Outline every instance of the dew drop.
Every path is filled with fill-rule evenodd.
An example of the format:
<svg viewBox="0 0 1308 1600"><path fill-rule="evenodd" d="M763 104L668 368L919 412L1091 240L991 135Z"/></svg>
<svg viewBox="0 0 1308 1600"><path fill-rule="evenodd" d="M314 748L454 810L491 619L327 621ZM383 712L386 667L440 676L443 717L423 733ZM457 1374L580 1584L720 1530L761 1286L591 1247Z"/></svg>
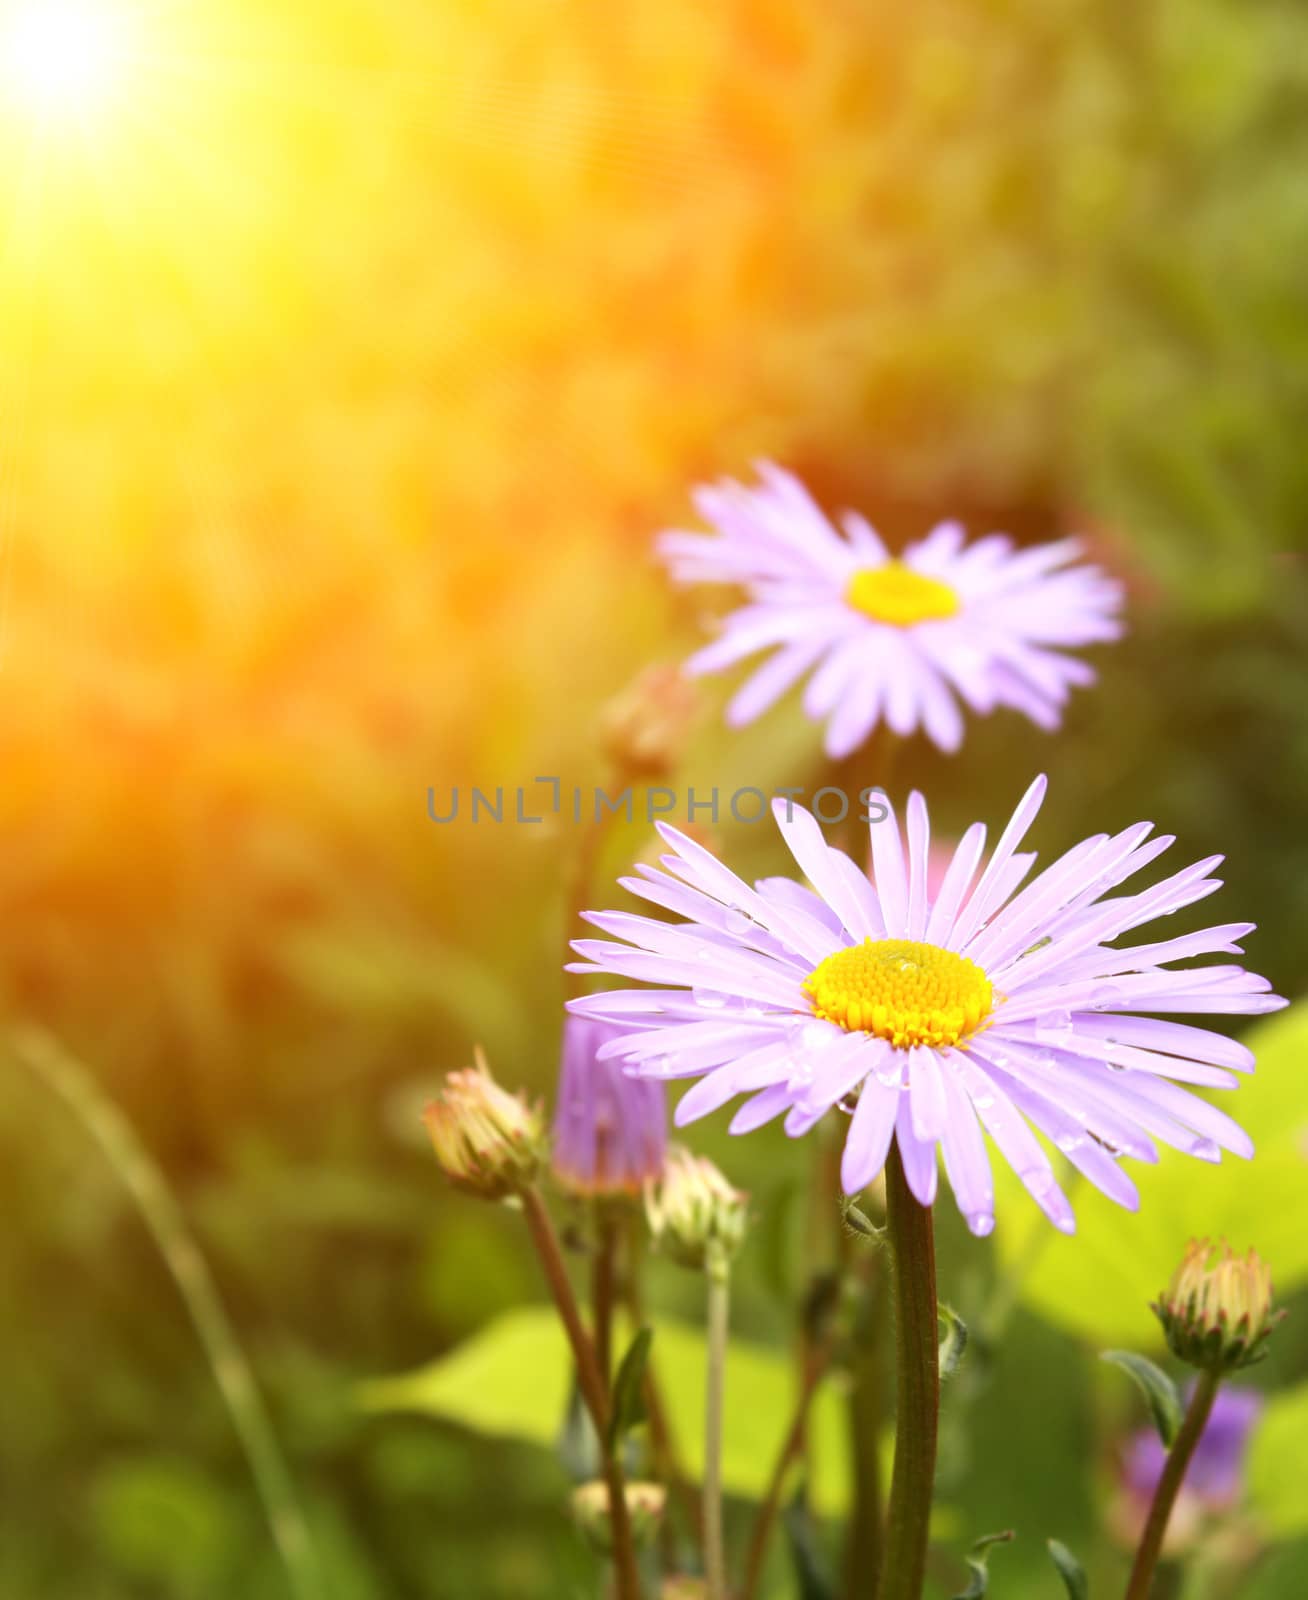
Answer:
<svg viewBox="0 0 1308 1600"><path fill-rule="evenodd" d="M993 1214L989 1212L977 1211L967 1215L966 1219L968 1227L972 1234L977 1237L986 1237L992 1233L995 1225L995 1220Z"/></svg>
<svg viewBox="0 0 1308 1600"><path fill-rule="evenodd" d="M755 920L749 913L738 906L732 905L727 907L724 918L724 929L731 935L738 938L742 938L748 935L755 925Z"/></svg>
<svg viewBox="0 0 1308 1600"><path fill-rule="evenodd" d="M795 1064L787 1080L787 1086L793 1092L799 1092L811 1085L813 1081L813 1068L807 1061L800 1061Z"/></svg>
<svg viewBox="0 0 1308 1600"><path fill-rule="evenodd" d="M812 1018L805 1023L801 1031L800 1042L801 1048L810 1051L818 1050L828 1039L830 1025L816 1018Z"/></svg>
<svg viewBox="0 0 1308 1600"><path fill-rule="evenodd" d="M720 992L705 988L694 988L691 992L693 1001L700 1007L706 1009L721 1009L727 1005L728 997Z"/></svg>
<svg viewBox="0 0 1308 1600"><path fill-rule="evenodd" d="M1207 1138L1198 1138L1189 1145L1189 1153L1199 1159L1210 1162L1217 1163L1221 1161L1221 1152L1220 1147L1214 1140Z"/></svg>
<svg viewBox="0 0 1308 1600"><path fill-rule="evenodd" d="M1067 1037L1072 1031L1072 1019L1069 1011L1061 1010L1048 1013L1039 1020L1034 1031L1036 1039L1045 1043L1058 1043Z"/></svg>

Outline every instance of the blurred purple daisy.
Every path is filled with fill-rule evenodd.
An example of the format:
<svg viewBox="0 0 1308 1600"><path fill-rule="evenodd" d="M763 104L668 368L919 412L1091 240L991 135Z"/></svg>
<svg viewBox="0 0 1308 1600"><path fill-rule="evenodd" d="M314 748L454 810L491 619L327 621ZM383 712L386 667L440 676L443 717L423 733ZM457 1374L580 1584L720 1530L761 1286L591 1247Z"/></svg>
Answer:
<svg viewBox="0 0 1308 1600"><path fill-rule="evenodd" d="M600 1048L613 1040L620 1030L602 1020L576 1015L565 1018L558 1094L553 1127L553 1169L567 1188L586 1194L640 1193L647 1181L656 1181L663 1172L667 1147L666 1093L663 1084L627 1075L618 1061L600 1058Z"/></svg>
<svg viewBox="0 0 1308 1600"><path fill-rule="evenodd" d="M1220 1389L1186 1471L1182 1490L1204 1511L1222 1511L1237 1502L1243 1485L1244 1465L1250 1439L1263 1407L1262 1396L1255 1390L1228 1386ZM1152 1500L1169 1453L1154 1428L1141 1429L1131 1438L1123 1463L1123 1479L1128 1492L1146 1508Z"/></svg>
<svg viewBox="0 0 1308 1600"><path fill-rule="evenodd" d="M1070 689L1094 681L1091 667L1061 651L1119 637L1120 586L1092 566L1072 566L1080 547L1070 539L1017 551L1009 539L995 534L967 545L958 523L942 523L895 559L863 517L847 512L834 527L796 477L767 463L759 465L761 486L752 488L730 480L696 492L695 505L716 536L674 531L661 535L659 549L676 581L739 584L750 600L727 618L720 636L687 661L689 675L719 671L765 651L776 651L747 680L727 708L728 723L739 727L754 720L811 670L803 701L808 717L826 722L825 751L838 760L857 750L883 720L898 735L922 729L940 749L952 752L961 745L964 723L958 700L979 714L1011 706L1048 731L1057 727Z"/></svg>
<svg viewBox="0 0 1308 1600"><path fill-rule="evenodd" d="M1120 1158L1157 1161L1156 1140L1211 1162L1225 1149L1249 1157L1252 1143L1228 1115L1178 1085L1227 1088L1254 1065L1248 1048L1202 1027L1141 1014L1263 1013L1285 1005L1264 980L1233 964L1171 967L1193 956L1234 952L1252 924L1227 924L1157 942L1116 948L1128 931L1201 900L1221 885L1210 874L1222 857L1208 857L1139 892L1104 896L1142 870L1173 842L1146 823L1081 841L1024 885L1036 857L1018 851L1046 792L1043 777L1029 788L983 868L985 827L974 823L961 839L936 894L928 894L929 827L926 803L914 792L907 806L907 849L893 811L871 827L872 877L828 844L810 813L779 800L773 808L785 841L813 888L780 877L747 884L686 835L661 824L671 854L621 884L684 922L618 912L587 913L587 920L617 940L578 939L573 971L623 976L661 987L610 991L570 1002L573 1012L613 1020L624 1030L597 1051L638 1076L701 1078L681 1100L675 1120L682 1125L747 1092L730 1128L742 1134L784 1114L787 1134L801 1136L835 1105L852 1113L841 1166L845 1190L857 1193L877 1176L895 1139L912 1192L924 1206L935 1201L938 1145L954 1195L973 1233L987 1235L994 1224L994 1193L984 1131L1055 1226L1071 1233L1075 1221L1038 1131L1106 1195L1134 1210L1139 1195Z"/></svg>

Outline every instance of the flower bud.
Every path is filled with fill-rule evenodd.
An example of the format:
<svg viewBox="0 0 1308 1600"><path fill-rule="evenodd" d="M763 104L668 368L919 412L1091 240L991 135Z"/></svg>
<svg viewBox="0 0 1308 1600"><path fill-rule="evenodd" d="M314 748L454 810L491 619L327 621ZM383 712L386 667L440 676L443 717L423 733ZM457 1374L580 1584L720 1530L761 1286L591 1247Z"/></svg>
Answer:
<svg viewBox="0 0 1308 1600"><path fill-rule="evenodd" d="M1161 1322L1170 1349L1180 1359L1200 1369L1229 1372L1254 1363L1266 1354L1267 1339L1284 1312L1273 1312L1270 1270L1251 1248L1245 1257L1237 1257L1224 1241L1215 1251L1208 1240L1191 1241L1169 1287L1151 1307Z"/></svg>
<svg viewBox="0 0 1308 1600"><path fill-rule="evenodd" d="M572 1492L571 1503L574 1518L593 1547L601 1553L610 1553L612 1546L609 1491L605 1481L596 1480L581 1485ZM634 1542L638 1548L646 1547L652 1542L663 1516L666 1503L666 1489L654 1482L634 1481L625 1486L625 1499Z"/></svg>
<svg viewBox="0 0 1308 1600"><path fill-rule="evenodd" d="M608 703L601 715L601 741L606 755L623 775L638 779L667 778L680 763L696 704L696 695L691 683L676 666L658 665L645 668L628 687Z"/></svg>
<svg viewBox="0 0 1308 1600"><path fill-rule="evenodd" d="M747 1195L733 1188L712 1161L675 1146L669 1153L661 1182L646 1188L646 1213L656 1243L681 1264L698 1269L730 1259L744 1238L747 1218Z"/></svg>
<svg viewBox="0 0 1308 1600"><path fill-rule="evenodd" d="M621 1059L600 1059L601 1047L622 1035L623 1030L611 1022L570 1013L565 1020L557 1103L554 1119L553 1171L563 1187L577 1194L596 1196L640 1195L645 1183L658 1178L663 1169L667 1140L666 1094L664 1085L654 1080L627 1077Z"/></svg>
<svg viewBox="0 0 1308 1600"><path fill-rule="evenodd" d="M475 1067L448 1073L435 1099L427 1107L423 1116L440 1166L457 1186L486 1199L501 1199L531 1180L541 1163L545 1139L541 1113L521 1095L513 1095L495 1083L479 1051Z"/></svg>

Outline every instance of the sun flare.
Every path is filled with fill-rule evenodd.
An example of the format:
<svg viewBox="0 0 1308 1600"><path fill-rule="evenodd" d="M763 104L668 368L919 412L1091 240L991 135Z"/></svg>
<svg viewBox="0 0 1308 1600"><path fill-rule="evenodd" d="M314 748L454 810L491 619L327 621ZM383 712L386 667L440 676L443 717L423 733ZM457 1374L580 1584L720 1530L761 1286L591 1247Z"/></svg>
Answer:
<svg viewBox="0 0 1308 1600"><path fill-rule="evenodd" d="M82 117L107 102L120 80L128 51L124 17L104 0L29 0L15 9L4 28L3 63L5 95L44 121Z"/></svg>

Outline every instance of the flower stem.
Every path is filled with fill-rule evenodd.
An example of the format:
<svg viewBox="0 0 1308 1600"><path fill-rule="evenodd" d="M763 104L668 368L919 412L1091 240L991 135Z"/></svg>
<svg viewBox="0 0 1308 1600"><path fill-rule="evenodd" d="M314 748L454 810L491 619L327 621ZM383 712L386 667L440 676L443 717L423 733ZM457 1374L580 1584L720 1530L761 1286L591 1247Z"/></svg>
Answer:
<svg viewBox="0 0 1308 1600"><path fill-rule="evenodd" d="M688 1479L681 1465L654 1361L647 1364L644 1379L644 1394L648 1418L651 1451L656 1476L665 1484L680 1507L685 1526L697 1547L702 1543L701 1504L694 1485ZM637 1329L646 1326L647 1318L643 1295L644 1235L640 1214L633 1209L626 1220L626 1248L625 1299L632 1326ZM665 1550L670 1557L675 1557L676 1535L671 1519L665 1519L663 1527Z"/></svg>
<svg viewBox="0 0 1308 1600"><path fill-rule="evenodd" d="M592 1310L596 1356L606 1390L610 1388L612 1377L612 1333L615 1302L618 1234L613 1210L604 1197L599 1197L594 1204L595 1241L592 1262Z"/></svg>
<svg viewBox="0 0 1308 1600"><path fill-rule="evenodd" d="M729 1266L724 1253L714 1252L706 1264L708 1291L707 1319L708 1323L705 1459L703 1492L704 1553L709 1600L727 1600L726 1573L722 1512L721 1467L725 1373L729 1318Z"/></svg>
<svg viewBox="0 0 1308 1600"><path fill-rule="evenodd" d="M896 1321L897 1391L896 1442L879 1600L920 1600L924 1581L937 1442L939 1393L937 1304L931 1210L920 1205L909 1190L897 1145L892 1146L886 1169L888 1234L893 1253Z"/></svg>
<svg viewBox="0 0 1308 1600"><path fill-rule="evenodd" d="M848 1525L844 1567L844 1594L854 1600L859 1594L874 1593L880 1577L883 1536L883 1494L880 1457L883 1373L882 1338L885 1320L882 1296L884 1253L868 1251L857 1281L849 1364L848 1416L854 1480L854 1497Z"/></svg>
<svg viewBox="0 0 1308 1600"><path fill-rule="evenodd" d="M574 1354L581 1393L597 1434L609 1496L610 1520L618 1600L640 1600L641 1591L621 1463L609 1440L610 1405L607 1386L603 1378L594 1347L584 1327L554 1228L538 1189L528 1185L521 1193L525 1219Z"/></svg>
<svg viewBox="0 0 1308 1600"><path fill-rule="evenodd" d="M1201 1373L1180 1428L1168 1453L1162 1474L1159 1479L1132 1569L1125 1600L1146 1600L1149 1595L1171 1512L1195 1448L1203 1432L1213 1405L1222 1376L1212 1369Z"/></svg>

